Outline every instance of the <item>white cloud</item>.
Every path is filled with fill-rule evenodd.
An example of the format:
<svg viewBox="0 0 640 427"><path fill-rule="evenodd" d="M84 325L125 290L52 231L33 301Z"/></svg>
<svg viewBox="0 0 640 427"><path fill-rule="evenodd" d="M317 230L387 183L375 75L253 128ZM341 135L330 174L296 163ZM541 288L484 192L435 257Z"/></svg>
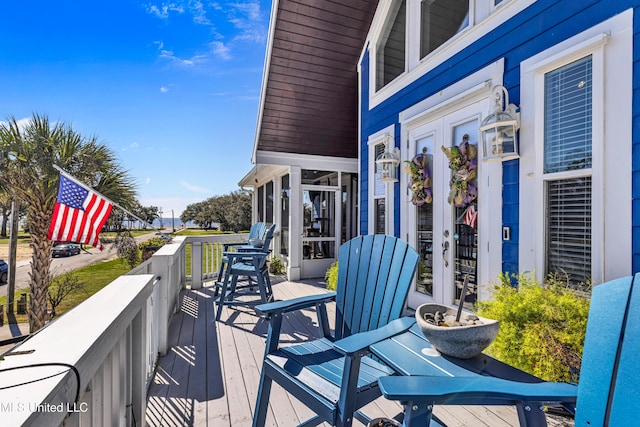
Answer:
<svg viewBox="0 0 640 427"><path fill-rule="evenodd" d="M180 183L181 186L189 191L197 193L211 193L211 190L208 189L204 187L198 186L191 184L185 180L181 180Z"/></svg>
<svg viewBox="0 0 640 427"><path fill-rule="evenodd" d="M179 4L174 2L170 3L163 3L162 5L158 6L154 4L148 5L146 9L148 13L149 13L159 18L164 19L168 19L171 12L176 12L180 14L184 13L184 5Z"/></svg>
<svg viewBox="0 0 640 427"><path fill-rule="evenodd" d="M160 92L163 93L167 93L169 91L169 87L165 86L161 86L160 88Z"/></svg>
<svg viewBox="0 0 640 427"><path fill-rule="evenodd" d="M167 60L172 63L178 66L183 67L191 67L195 65L200 64L206 61L206 57L203 55L196 55L188 59L178 58L172 51L161 49L160 52L160 58Z"/></svg>
<svg viewBox="0 0 640 427"><path fill-rule="evenodd" d="M213 54L220 58L225 60L229 60L231 59L230 48L222 42L218 41L215 41L210 43L211 50Z"/></svg>
<svg viewBox="0 0 640 427"><path fill-rule="evenodd" d="M152 15L163 20L169 20L171 13L183 14L187 13L191 15L194 23L201 25L213 25L207 16L207 7L199 0L182 0L167 3L155 4L150 4L146 6L147 12ZM215 8L214 4L209 6L211 6Z"/></svg>
<svg viewBox="0 0 640 427"><path fill-rule="evenodd" d="M151 182L151 177L147 177L145 181L145 184L150 184Z"/></svg>
<svg viewBox="0 0 640 427"><path fill-rule="evenodd" d="M138 142L133 142L127 146L122 148L122 151L134 150L139 148L140 146Z"/></svg>

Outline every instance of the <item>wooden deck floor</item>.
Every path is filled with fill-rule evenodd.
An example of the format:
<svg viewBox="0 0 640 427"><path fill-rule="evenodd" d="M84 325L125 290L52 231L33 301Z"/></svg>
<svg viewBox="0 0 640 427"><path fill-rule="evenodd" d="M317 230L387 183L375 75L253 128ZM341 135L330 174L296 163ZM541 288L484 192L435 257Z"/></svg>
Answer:
<svg viewBox="0 0 640 427"><path fill-rule="evenodd" d="M257 392L268 324L247 307L224 308L221 322L215 322L213 287L205 287L200 290L185 290L181 296L181 310L173 317L170 327L170 349L165 356L160 358L148 395L146 424L150 426L196 426L229 427L250 426ZM450 426L498 427L519 425L515 410L509 407L480 407L442 406L435 409L434 414ZM311 411L274 383L271 393L270 407L266 422L268 426L294 426L313 416ZM288 315L283 323L282 344L294 343L318 336L317 321L314 310L307 310L294 314ZM326 292L319 284L281 281L274 280L273 290L276 300ZM394 417L402 411L397 403L380 398L365 408L365 413L371 417L383 416ZM550 425L573 425L551 422ZM363 426L356 421L354 425Z"/></svg>

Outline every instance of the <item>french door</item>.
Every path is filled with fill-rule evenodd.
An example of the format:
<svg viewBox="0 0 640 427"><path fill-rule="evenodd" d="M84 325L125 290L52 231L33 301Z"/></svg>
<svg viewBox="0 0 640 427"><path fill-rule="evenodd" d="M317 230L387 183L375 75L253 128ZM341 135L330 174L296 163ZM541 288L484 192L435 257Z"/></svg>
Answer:
<svg viewBox="0 0 640 427"><path fill-rule="evenodd" d="M479 257L478 246L478 201L482 198L477 181L479 173L478 144L480 116L476 104L408 129L408 144L403 154L407 182L405 198L405 211L404 232L409 242L419 253L421 257L414 285L409 293L408 306L414 309L424 302L435 302L443 304L457 304L461 296L469 307L475 302L477 295ZM468 284L467 293L462 295L463 285L466 279ZM456 174L450 167L450 158L454 159L454 169L458 167Z"/></svg>

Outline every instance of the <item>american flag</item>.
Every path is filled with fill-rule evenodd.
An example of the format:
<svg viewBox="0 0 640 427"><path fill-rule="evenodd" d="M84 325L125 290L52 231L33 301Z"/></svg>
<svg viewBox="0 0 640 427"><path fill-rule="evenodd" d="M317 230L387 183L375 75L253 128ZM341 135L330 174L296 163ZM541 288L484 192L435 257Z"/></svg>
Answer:
<svg viewBox="0 0 640 427"><path fill-rule="evenodd" d="M48 240L66 241L89 244L102 250L102 245L99 239L99 233L110 215L112 203L94 192L87 189L61 174L60 176L59 191L50 226L48 236Z"/></svg>

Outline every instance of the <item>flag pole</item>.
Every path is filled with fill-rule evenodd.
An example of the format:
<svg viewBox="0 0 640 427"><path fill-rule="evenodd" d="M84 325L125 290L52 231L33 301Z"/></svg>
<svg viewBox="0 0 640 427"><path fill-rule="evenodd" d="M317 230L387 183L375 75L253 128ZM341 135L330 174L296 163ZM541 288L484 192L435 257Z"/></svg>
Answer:
<svg viewBox="0 0 640 427"><path fill-rule="evenodd" d="M67 178L83 188L88 191L94 192L96 194L124 212L128 215L144 223L149 224L152 229L159 231L161 230L152 224L140 218L129 211L117 203L111 200L97 191L73 176L66 171L62 168L55 164L51 165Z"/></svg>

